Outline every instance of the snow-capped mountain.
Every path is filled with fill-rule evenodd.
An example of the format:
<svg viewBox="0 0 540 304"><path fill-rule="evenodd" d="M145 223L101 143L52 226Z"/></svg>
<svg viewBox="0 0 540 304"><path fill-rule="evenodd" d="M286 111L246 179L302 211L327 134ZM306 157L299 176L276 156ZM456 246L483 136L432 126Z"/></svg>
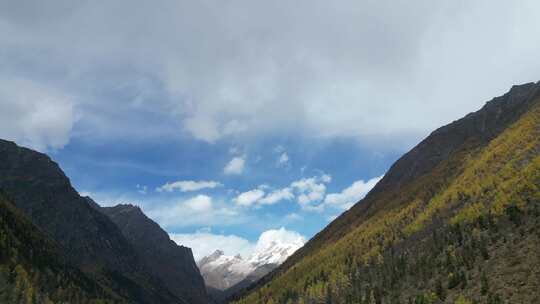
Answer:
<svg viewBox="0 0 540 304"><path fill-rule="evenodd" d="M284 262L287 258L304 245L305 240L301 235L288 232L283 228L276 230L270 230L261 234L254 251L248 260L249 264L256 268L260 266L271 264L276 264L278 265Z"/></svg>
<svg viewBox="0 0 540 304"><path fill-rule="evenodd" d="M212 254L201 259L198 263L199 268L207 286L213 289L224 291L239 284L246 285L257 280L278 266L297 250L304 245L305 241L304 237L296 233L292 233L282 228L278 230L270 230L262 233L251 255L246 260L239 255L233 256L226 255L222 250L217 250Z"/></svg>

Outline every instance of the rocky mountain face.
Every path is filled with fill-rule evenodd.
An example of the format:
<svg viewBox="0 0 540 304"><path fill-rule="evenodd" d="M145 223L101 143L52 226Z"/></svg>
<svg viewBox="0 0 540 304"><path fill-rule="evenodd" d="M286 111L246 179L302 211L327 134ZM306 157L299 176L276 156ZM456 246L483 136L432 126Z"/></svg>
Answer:
<svg viewBox="0 0 540 304"><path fill-rule="evenodd" d="M4 194L0 192L0 303L87 303L91 301L110 300L121 302L121 298L106 290L78 269L66 264L60 252L61 247L31 223L21 211L16 208Z"/></svg>
<svg viewBox="0 0 540 304"><path fill-rule="evenodd" d="M87 199L80 196L72 187L69 180L56 163L51 160L47 155L21 147L9 141L0 140L0 188L33 224L61 246L61 254L68 262L84 272L119 297L134 303L193 303L179 297L169 290L164 282L153 273L152 269L144 261L145 257L139 255L137 249L116 224L106 215L95 208ZM194 263L190 253L186 251L181 260L186 262L186 269L193 269ZM193 291L193 294L204 295L204 289ZM192 280L186 283L191 284Z"/></svg>
<svg viewBox="0 0 540 304"><path fill-rule="evenodd" d="M233 256L226 256L223 251L217 250L212 254L203 258L198 263L199 268L207 286L215 289L223 291L233 286L243 280L247 275L253 271L253 267L239 255Z"/></svg>
<svg viewBox="0 0 540 304"><path fill-rule="evenodd" d="M243 259L240 255L232 256L225 255L223 251L217 250L212 254L201 259L198 263L199 268L210 293L216 302L222 302L229 296L237 291L250 285L277 267L304 244L304 240L301 236L285 240L280 240L273 238L271 234L280 232L278 230L263 233L260 238L253 252L247 259Z"/></svg>
<svg viewBox="0 0 540 304"><path fill-rule="evenodd" d="M540 82L511 87L508 93L489 102L480 110L435 131L395 163L384 177L366 197L330 224L276 269L264 277L255 285L235 296L238 303L395 303L535 303L540 301L540 258L538 251L540 242Z"/></svg>
<svg viewBox="0 0 540 304"><path fill-rule="evenodd" d="M204 281L194 260L191 249L186 247L177 245L159 225L147 217L139 207L127 204L110 207L104 207L99 209L105 214L119 227L122 233L135 249L139 257L141 258L153 275L160 279L170 291L178 297L185 300L191 304L204 304L208 303Z"/></svg>

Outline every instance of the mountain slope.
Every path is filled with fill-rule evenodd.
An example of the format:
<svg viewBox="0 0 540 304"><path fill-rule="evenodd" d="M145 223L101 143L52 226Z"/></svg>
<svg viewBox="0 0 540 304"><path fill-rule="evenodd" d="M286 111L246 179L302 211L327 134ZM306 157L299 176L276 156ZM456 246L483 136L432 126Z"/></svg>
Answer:
<svg viewBox="0 0 540 304"><path fill-rule="evenodd" d="M512 87L510 92L489 102L480 110L437 130L395 163L386 175L364 199L342 215L311 240L280 267L239 298L239 303L308 303L322 301L330 303L427 303L477 300L483 303L499 303L503 300L512 303L537 303L540 299L539 249L540 158L540 83Z"/></svg>
<svg viewBox="0 0 540 304"><path fill-rule="evenodd" d="M87 277L79 270L64 263L59 252L59 247L38 229L0 193L0 303L58 303L62 302L85 303L90 301L121 302L121 298L101 288L98 284Z"/></svg>
<svg viewBox="0 0 540 304"><path fill-rule="evenodd" d="M71 264L75 265L104 286L125 298L138 303L172 303L180 301L164 287L161 281L150 274L120 230L109 218L95 209L73 189L69 181L57 164L44 154L20 147L11 142L0 140L0 188L12 199L12 203L23 212L32 223L47 234L62 247L62 253Z"/></svg>
<svg viewBox="0 0 540 304"><path fill-rule="evenodd" d="M183 246L178 246L159 225L147 217L140 208L132 205L119 205L112 207L99 208L119 227L123 234L133 246L137 253L155 276L162 280L167 288L178 297L191 304L207 304L208 300L203 279L195 263L191 249Z"/></svg>

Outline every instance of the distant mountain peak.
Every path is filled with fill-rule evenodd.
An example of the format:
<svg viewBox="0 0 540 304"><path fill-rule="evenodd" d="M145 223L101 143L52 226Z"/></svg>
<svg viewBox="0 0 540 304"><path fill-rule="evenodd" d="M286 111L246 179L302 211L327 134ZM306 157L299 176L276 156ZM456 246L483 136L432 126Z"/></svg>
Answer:
<svg viewBox="0 0 540 304"><path fill-rule="evenodd" d="M139 206L134 204L129 203L125 203L123 204L119 204L115 206L108 208L116 209L116 212L125 213L133 213L137 215L135 216L140 216L146 218L148 218L147 217Z"/></svg>
<svg viewBox="0 0 540 304"><path fill-rule="evenodd" d="M272 230L262 234L253 252L245 259L239 254L233 255L226 255L223 251L218 249L211 254L201 259L198 263L199 268L205 280L206 285L214 289L224 291L246 280L252 282L261 277L285 261L291 255L303 245L305 241L303 237L299 236L276 238L276 235L284 234L284 229L280 230Z"/></svg>

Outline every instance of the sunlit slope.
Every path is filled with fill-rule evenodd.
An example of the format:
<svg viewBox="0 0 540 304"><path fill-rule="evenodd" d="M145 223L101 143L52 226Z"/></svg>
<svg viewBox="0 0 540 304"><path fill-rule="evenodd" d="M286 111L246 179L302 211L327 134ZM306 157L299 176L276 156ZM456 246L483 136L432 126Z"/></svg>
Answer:
<svg viewBox="0 0 540 304"><path fill-rule="evenodd" d="M539 211L540 197L540 96L538 83L515 87L507 94L490 102L481 110L436 131L396 163L385 177L366 198L326 228L280 268L243 296L237 303L408 303L429 303L477 300L481 303L499 303L503 300L513 303L539 303L540 273Z"/></svg>

